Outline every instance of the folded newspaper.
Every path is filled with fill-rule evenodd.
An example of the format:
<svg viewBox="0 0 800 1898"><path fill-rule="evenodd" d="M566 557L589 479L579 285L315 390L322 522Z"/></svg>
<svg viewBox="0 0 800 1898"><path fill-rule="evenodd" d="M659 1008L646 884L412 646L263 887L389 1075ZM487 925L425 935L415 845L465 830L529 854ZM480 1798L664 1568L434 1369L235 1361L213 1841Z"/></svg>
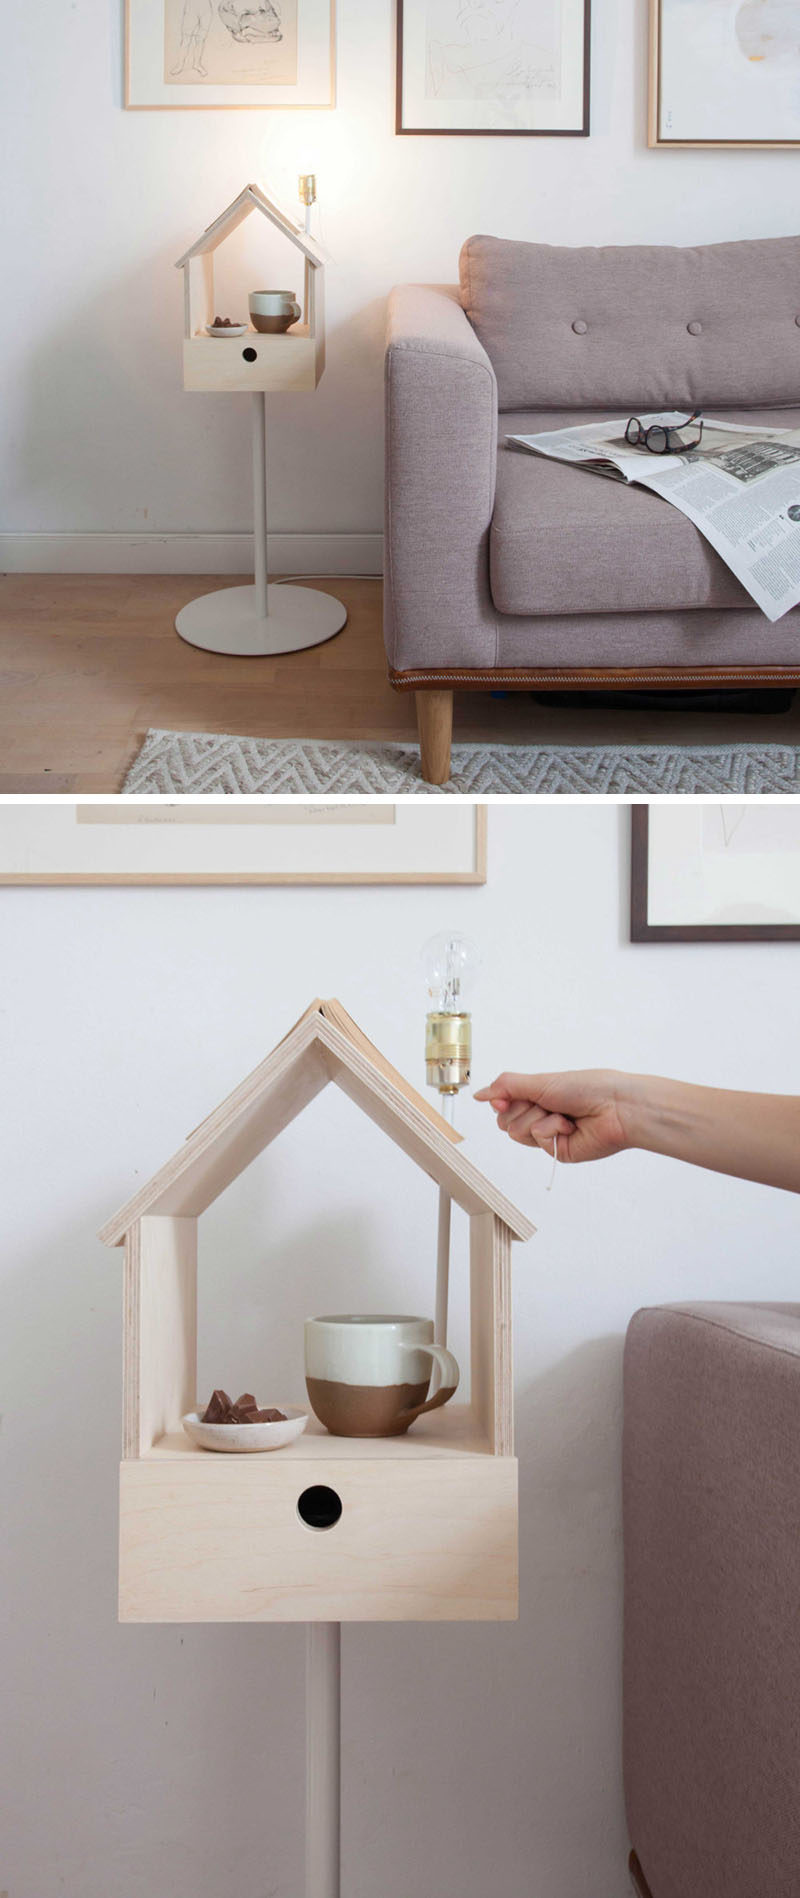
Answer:
<svg viewBox="0 0 800 1898"><path fill-rule="evenodd" d="M747 426L715 419L705 423L699 447L656 456L645 447L631 446L624 437L628 418L506 438L510 443L542 456L585 466L592 471L646 486L676 506L707 539L772 623L800 602L800 429ZM686 429L686 413L643 414L638 418L645 428L655 424Z"/></svg>

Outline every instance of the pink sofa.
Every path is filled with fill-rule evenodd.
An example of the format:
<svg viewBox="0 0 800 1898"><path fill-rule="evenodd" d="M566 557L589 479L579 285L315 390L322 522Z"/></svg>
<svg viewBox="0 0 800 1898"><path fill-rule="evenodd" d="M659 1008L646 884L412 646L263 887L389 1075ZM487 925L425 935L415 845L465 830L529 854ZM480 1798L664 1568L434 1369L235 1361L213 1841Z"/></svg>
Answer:
<svg viewBox="0 0 800 1898"><path fill-rule="evenodd" d="M800 427L800 237L753 240L695 248L621 247L570 249L476 236L462 247L459 287L401 286L390 298L386 363L385 639L391 684L416 693L424 776L434 783L447 779L454 691L793 684L800 682L800 609L771 625L689 520L650 493L512 450L506 435L670 406Z"/></svg>
<svg viewBox="0 0 800 1898"><path fill-rule="evenodd" d="M640 1311L629 1326L625 1358L624 1485L625 1579L624 1690L624 1772L634 1885L644 1898L796 1898L800 1888L800 1305L712 1304L677 1305Z"/></svg>

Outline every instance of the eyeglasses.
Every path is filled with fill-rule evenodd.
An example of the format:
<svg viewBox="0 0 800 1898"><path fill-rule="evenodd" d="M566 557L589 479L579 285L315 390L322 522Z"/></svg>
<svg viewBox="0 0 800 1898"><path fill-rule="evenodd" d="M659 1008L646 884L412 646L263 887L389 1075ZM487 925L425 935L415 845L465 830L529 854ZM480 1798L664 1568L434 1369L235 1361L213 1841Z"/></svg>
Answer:
<svg viewBox="0 0 800 1898"><path fill-rule="evenodd" d="M703 424L701 412L696 411L687 418L687 422L678 426L669 426L654 424L644 429L640 419L633 417L628 421L625 432L625 441L632 446L643 446L651 453L661 455L673 452L685 452L698 447L702 438ZM683 440L683 431L693 426L698 431L693 439L688 441Z"/></svg>

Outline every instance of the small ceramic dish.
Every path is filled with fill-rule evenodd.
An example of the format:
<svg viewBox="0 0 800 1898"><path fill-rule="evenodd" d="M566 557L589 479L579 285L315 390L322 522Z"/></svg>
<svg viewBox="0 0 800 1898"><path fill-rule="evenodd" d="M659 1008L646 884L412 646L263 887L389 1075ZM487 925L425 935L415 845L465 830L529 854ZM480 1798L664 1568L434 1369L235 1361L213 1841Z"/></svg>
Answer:
<svg viewBox="0 0 800 1898"><path fill-rule="evenodd" d="M245 1424L223 1424L205 1423L197 1411L187 1413L182 1419L184 1430L197 1447L212 1451L234 1453L268 1451L285 1447L303 1434L309 1419L309 1413L298 1406L279 1405L285 1412L285 1420L280 1422Z"/></svg>
<svg viewBox="0 0 800 1898"><path fill-rule="evenodd" d="M210 336L216 338L239 338L248 331L249 324L221 326L206 325L206 333Z"/></svg>

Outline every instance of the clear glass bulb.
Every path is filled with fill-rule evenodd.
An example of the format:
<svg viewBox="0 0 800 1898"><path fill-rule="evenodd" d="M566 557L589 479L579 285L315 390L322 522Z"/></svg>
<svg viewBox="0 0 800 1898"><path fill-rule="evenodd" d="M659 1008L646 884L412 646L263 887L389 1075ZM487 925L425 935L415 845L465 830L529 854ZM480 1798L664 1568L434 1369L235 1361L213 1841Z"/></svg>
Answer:
<svg viewBox="0 0 800 1898"><path fill-rule="evenodd" d="M445 931L429 939L422 951L422 962L429 998L426 1026L425 1055L427 1084L438 1089L441 1096L453 1096L469 1082L471 1065L471 1014L472 996L480 960L477 948L471 940L453 931Z"/></svg>
<svg viewBox="0 0 800 1898"><path fill-rule="evenodd" d="M481 958L476 946L470 939L453 931L443 931L427 940L421 953L422 964L432 1011L447 1014L470 1013Z"/></svg>

